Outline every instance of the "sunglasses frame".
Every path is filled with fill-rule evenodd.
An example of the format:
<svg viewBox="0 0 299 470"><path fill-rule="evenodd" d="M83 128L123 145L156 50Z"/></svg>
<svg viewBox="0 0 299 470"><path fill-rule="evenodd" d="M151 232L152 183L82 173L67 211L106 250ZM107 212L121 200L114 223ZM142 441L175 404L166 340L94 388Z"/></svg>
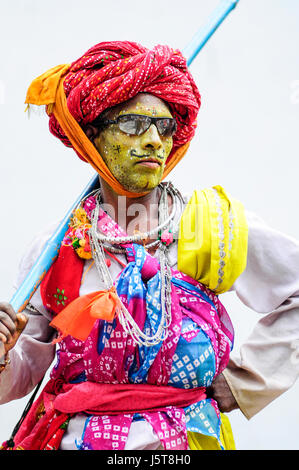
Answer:
<svg viewBox="0 0 299 470"><path fill-rule="evenodd" d="M113 120L107 119L100 120L99 122L94 121L94 124L99 125L102 131L103 128L112 124L117 124L118 126L123 117L124 118L126 117L130 118L135 117L140 117L145 118L150 121L149 125L144 131L139 134L132 134L125 131L123 131L120 127L120 131L128 133L130 135L137 135L137 136L141 135L149 129L153 123L156 127L160 135L164 137L168 137L172 136L176 133L177 129L177 124L175 118L165 117L153 117L145 115L137 114L131 113L133 114L126 114L118 116L117 118ZM174 123L173 129L174 129L172 133L168 135L163 135L160 131L156 123L161 120L165 120L166 119Z"/></svg>

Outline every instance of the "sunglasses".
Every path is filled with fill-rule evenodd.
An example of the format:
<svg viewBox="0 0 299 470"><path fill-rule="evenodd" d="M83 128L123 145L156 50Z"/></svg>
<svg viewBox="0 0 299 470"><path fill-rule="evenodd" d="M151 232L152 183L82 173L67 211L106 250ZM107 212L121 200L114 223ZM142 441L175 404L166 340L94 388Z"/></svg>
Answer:
<svg viewBox="0 0 299 470"><path fill-rule="evenodd" d="M104 119L97 122L95 119L94 124L99 125L101 130L105 127L111 124L117 124L121 131L130 135L135 135L139 136L148 130L153 123L155 125L160 135L164 137L169 137L174 135L177 129L177 124L175 118L170 118L152 117L144 115L133 114L119 115L115 120Z"/></svg>

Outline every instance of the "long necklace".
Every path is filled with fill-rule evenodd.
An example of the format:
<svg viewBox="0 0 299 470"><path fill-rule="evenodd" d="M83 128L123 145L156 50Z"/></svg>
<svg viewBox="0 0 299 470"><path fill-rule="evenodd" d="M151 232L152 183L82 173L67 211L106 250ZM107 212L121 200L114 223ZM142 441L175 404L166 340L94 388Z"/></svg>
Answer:
<svg viewBox="0 0 299 470"><path fill-rule="evenodd" d="M134 235L125 237L118 237L106 236L98 232L98 223L101 200L99 190L96 195L96 206L91 216L91 227L89 231L90 244L94 261L97 269L107 289L111 289L113 285L113 280L105 260L104 248L109 247L115 249L115 245L132 243L150 238L154 234L158 235L167 227L176 230L173 222L175 215L181 214L182 209L183 199L179 192L169 183L164 184L160 184L161 194L159 205L159 222L157 227L147 233ZM171 313L171 269L169 265L168 252L168 244L159 243L159 253L161 280L161 320L155 334L151 335L146 335L139 327L119 297L119 305L118 318L125 332L133 338L136 343L140 345L151 346L155 345L166 339L168 335L168 328L171 323L172 318ZM172 210L170 216L168 209L168 195L172 196Z"/></svg>

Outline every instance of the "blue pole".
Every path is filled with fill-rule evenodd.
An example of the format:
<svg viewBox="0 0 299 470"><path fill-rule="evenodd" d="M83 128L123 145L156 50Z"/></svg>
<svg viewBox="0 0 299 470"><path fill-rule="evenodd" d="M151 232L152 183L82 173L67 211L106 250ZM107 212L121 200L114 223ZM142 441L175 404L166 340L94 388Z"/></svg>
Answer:
<svg viewBox="0 0 299 470"><path fill-rule="evenodd" d="M56 229L51 237L46 244L43 250L25 279L12 298L10 303L16 312L21 312L26 306L54 261L58 254L61 243L68 228L70 218L73 212L84 197L97 187L98 181L98 174L95 174L78 198L76 200ZM202 48L231 11L235 7L239 0L222 0L219 5L202 28L200 28L195 36L183 51L189 66Z"/></svg>
<svg viewBox="0 0 299 470"><path fill-rule="evenodd" d="M222 0L216 9L212 13L206 22L204 26L201 27L190 42L183 51L185 56L187 59L187 65L189 66L200 51L206 43L215 32L224 20L229 14L236 6L239 0Z"/></svg>
<svg viewBox="0 0 299 470"><path fill-rule="evenodd" d="M98 181L98 174L95 174L86 187L68 211L44 247L42 252L26 277L23 282L13 296L10 303L16 312L21 312L26 306L32 296L40 284L42 280L54 261L58 254L60 246L68 227L72 213L78 206L83 198L97 187Z"/></svg>

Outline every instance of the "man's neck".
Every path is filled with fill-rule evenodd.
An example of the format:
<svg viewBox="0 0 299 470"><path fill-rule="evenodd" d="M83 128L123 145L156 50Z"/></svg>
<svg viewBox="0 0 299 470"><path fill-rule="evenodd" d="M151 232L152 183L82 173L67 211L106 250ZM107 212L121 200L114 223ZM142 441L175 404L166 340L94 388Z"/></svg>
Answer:
<svg viewBox="0 0 299 470"><path fill-rule="evenodd" d="M102 200L104 210L116 221L118 225L126 231L128 235L132 235L138 231L144 233L155 227L158 223L158 207L160 195L160 191L157 187L147 194L139 197L129 198L125 196L121 196L114 191L101 177L100 180Z"/></svg>

